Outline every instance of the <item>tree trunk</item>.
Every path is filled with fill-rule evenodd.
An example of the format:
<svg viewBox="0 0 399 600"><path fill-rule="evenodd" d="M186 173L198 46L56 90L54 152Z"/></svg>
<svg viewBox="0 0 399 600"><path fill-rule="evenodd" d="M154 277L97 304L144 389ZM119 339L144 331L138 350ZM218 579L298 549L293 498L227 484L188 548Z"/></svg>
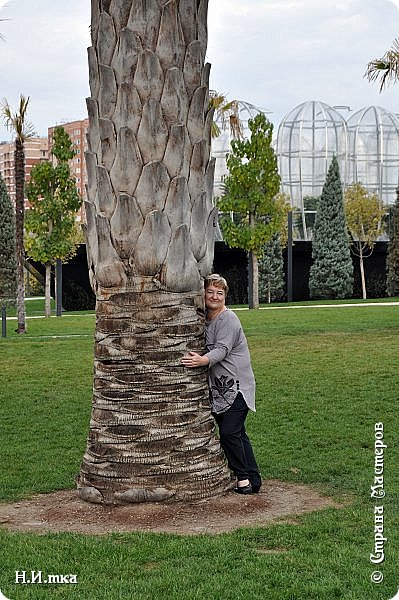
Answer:
<svg viewBox="0 0 399 600"><path fill-rule="evenodd" d="M79 497L92 502L117 503L168 500L195 500L223 493L229 486L229 474L215 432L210 409L206 369L189 370L181 365L181 357L189 350L204 352L204 305L202 280L212 269L216 214L212 201L214 160L209 160L212 116L208 103L209 65L204 65L208 0L92 0L92 46L89 50L90 85L92 97L88 99L89 127L87 162L88 180L87 224L86 233L90 279L97 298L93 408L87 445L78 479Z"/></svg>
<svg viewBox="0 0 399 600"><path fill-rule="evenodd" d="M45 266L45 317L48 317L47 318L51 316L51 293L50 289L51 285L51 263L46 263Z"/></svg>
<svg viewBox="0 0 399 600"><path fill-rule="evenodd" d="M361 278L362 290L362 294L363 300L366 300L367 298L366 284L365 277L364 264L363 253L363 249L361 243L359 243L359 261Z"/></svg>
<svg viewBox="0 0 399 600"><path fill-rule="evenodd" d="M251 297L249 300L249 309L259 309L259 278L258 261L257 257L253 251L250 251L249 254L250 266L249 271L249 275L251 278L251 286L249 286L251 293ZM249 214L249 225L251 228L255 228L256 218L254 212L250 211Z"/></svg>
<svg viewBox="0 0 399 600"><path fill-rule="evenodd" d="M253 252L250 253L252 265L252 291L253 295L252 302L252 309L259 309L259 278L258 259L255 253Z"/></svg>
<svg viewBox="0 0 399 600"><path fill-rule="evenodd" d="M15 141L15 151L14 155L15 165L15 201L16 223L15 231L16 241L16 257L17 267L16 271L17 277L17 296L16 300L17 310L17 326L16 333L26 333L25 305L24 264L25 260L24 241L24 190L25 168L25 160L24 149L22 141L17 137Z"/></svg>
<svg viewBox="0 0 399 600"><path fill-rule="evenodd" d="M61 259L57 258L55 268L55 289L56 311L56 316L58 317L62 316L62 276L63 268Z"/></svg>

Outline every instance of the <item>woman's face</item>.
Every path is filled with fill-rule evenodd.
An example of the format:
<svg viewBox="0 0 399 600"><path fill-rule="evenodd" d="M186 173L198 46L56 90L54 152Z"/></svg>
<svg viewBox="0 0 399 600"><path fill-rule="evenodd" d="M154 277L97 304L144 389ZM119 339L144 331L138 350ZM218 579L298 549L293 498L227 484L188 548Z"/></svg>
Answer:
<svg viewBox="0 0 399 600"><path fill-rule="evenodd" d="M220 287L213 285L211 285L206 288L205 293L205 305L207 309L213 310L220 309L224 308L225 304L225 291Z"/></svg>

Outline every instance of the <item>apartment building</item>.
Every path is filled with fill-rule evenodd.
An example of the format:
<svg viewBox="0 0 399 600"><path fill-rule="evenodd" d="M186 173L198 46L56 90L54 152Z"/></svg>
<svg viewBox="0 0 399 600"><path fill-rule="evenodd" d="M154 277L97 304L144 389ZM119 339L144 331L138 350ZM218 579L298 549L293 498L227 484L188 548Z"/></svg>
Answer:
<svg viewBox="0 0 399 600"><path fill-rule="evenodd" d="M86 137L89 124L87 117L86 119L74 121L66 123L61 123L57 126L62 126L70 138L76 153L74 158L70 162L71 176L75 178L77 189L83 199L86 198L86 186L87 180L85 162L85 152L87 149L87 141ZM56 126L48 128L48 136L49 152L51 155L51 150L53 142L53 133Z"/></svg>
<svg viewBox="0 0 399 600"><path fill-rule="evenodd" d="M4 180L12 202L15 203L15 163L14 158L15 142L0 142L0 172ZM24 145L25 153L25 181L28 182L30 178L30 173L33 165L39 162L48 160L49 153L48 150L48 138L35 137L26 140Z"/></svg>

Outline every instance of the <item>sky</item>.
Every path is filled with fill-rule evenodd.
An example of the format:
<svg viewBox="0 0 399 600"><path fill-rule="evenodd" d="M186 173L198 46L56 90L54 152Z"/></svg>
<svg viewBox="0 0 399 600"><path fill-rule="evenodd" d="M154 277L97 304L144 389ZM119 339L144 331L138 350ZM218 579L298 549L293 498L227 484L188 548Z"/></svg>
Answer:
<svg viewBox="0 0 399 600"><path fill-rule="evenodd" d="M370 84L364 76L368 61L381 57L399 34L399 0L209 0L207 61L212 64L210 87L232 99L244 100L264 110L276 128L283 117L297 105L308 100L318 100L333 106L347 106L354 112L366 106L377 105L399 113L399 85L392 85L380 94L378 84ZM20 92L30 97L28 116L40 136L47 136L47 127L87 117L85 98L89 95L87 57L87 48L89 44L90 0L0 0L0 32L4 38L0 42L0 99L6 98L13 108L17 108ZM11 135L0 125L0 140L11 140Z"/></svg>

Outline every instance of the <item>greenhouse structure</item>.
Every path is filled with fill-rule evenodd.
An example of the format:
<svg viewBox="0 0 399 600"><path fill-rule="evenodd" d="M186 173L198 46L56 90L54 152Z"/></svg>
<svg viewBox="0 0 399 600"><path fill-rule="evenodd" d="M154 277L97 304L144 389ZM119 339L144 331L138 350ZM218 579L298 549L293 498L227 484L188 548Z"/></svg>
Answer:
<svg viewBox="0 0 399 600"><path fill-rule="evenodd" d="M307 240L312 239L312 228L315 212L315 200L321 193L333 154L337 157L340 169L341 179L344 187L356 182L363 184L369 192L376 193L387 207L395 202L399 171L399 120L397 116L381 107L372 106L361 109L345 119L337 107L332 107L322 102L308 101L297 106L284 117L278 128L276 146L282 190L289 196L296 217L294 221L296 238Z"/></svg>

